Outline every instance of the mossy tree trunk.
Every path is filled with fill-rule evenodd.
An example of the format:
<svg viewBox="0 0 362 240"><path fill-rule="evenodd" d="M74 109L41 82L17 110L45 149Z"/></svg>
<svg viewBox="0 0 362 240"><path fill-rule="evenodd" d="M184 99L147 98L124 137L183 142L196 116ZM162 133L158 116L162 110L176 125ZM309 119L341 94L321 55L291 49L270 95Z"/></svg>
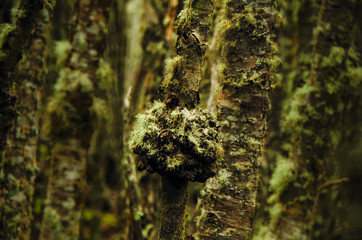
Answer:
<svg viewBox="0 0 362 240"><path fill-rule="evenodd" d="M50 139L55 142L52 152L52 159L51 174L48 185L47 196L47 206L45 207L40 239L77 239L79 235L79 227L80 217L86 191L85 176L90 140L93 133L93 122L94 116L100 109L99 103L94 90L99 88L96 74L100 59L103 53L106 28L105 19L110 5L110 1L84 0L79 0L76 5L73 19L74 23L71 36L71 42L64 43L62 51L59 51L60 57L59 62L63 61L64 67L60 69L59 75L54 88L54 93L47 106L47 120L44 124L44 130L48 132ZM64 54L68 55L64 59Z"/></svg>
<svg viewBox="0 0 362 240"><path fill-rule="evenodd" d="M360 54L356 47L354 36L358 29L358 13L355 9L361 9L359 1L325 0L318 1L279 1L281 10L284 16L285 33L280 39L283 61L281 91L286 98L280 103L281 113L278 129L273 135L273 149L267 152L271 162L276 162L268 184L267 208L268 218L258 226L254 239L291 239L295 240L316 239L326 239L326 237L338 236L338 227L343 223L337 223L334 214L336 208L329 209L326 218L321 214L327 211L318 209L320 198L325 199L329 194L328 206L332 206L336 200L331 193L332 189L338 195L333 185L342 185L349 179L338 177L338 165L342 164L334 155L335 150L341 143L355 134L348 131L345 123L349 121L347 113L351 114L352 108L359 99L358 90L361 86L362 72Z"/></svg>
<svg viewBox="0 0 362 240"><path fill-rule="evenodd" d="M142 58L134 77L128 98L129 104L127 111L127 123L125 127L125 136L129 136L129 130L132 129L135 117L139 112L142 112L146 102L150 101L159 100L161 96L160 86L162 81L163 65L165 58L170 56L173 52L174 36L174 24L179 0L151 0L143 2L143 12L142 16L141 29L144 29L142 39L141 37ZM155 239L159 235L161 199L158 197L161 193L160 176L154 175L131 172L135 170L130 169L131 174L127 174L128 178L131 207L134 217L138 219L136 224L140 224L148 230L142 232L142 237L148 239ZM128 167L135 166L133 156L127 149ZM138 200L135 201L136 196Z"/></svg>
<svg viewBox="0 0 362 240"><path fill-rule="evenodd" d="M196 107L199 102L199 87L202 75L201 73L203 60L209 35L209 30L214 0L185 0L183 8L178 17L176 30L178 37L176 43L176 52L177 56L168 60L165 70L163 85L165 89L166 98L165 102L168 109L172 110L178 107L192 109ZM180 179L175 181L173 177L162 176L163 190L162 212L160 238L161 240L172 239L185 239L186 208L187 204L187 181Z"/></svg>
<svg viewBox="0 0 362 240"><path fill-rule="evenodd" d="M0 26L0 132L0 154L1 161L0 178L1 186L0 209L0 239L29 239L30 231L30 222L32 218L31 206L36 166L37 129L36 118L39 97L40 93L38 87L41 82L43 63L42 59L38 57L43 55L45 46L43 36L45 18L41 11L43 7L44 1L21 1L13 24L7 23ZM22 57L22 51L29 46L32 46L26 60L22 64L16 77L16 71L18 63ZM10 13L10 9L3 9L5 20L10 20L6 12ZM29 41L34 28L33 41ZM8 2L4 2L5 6L11 6ZM20 113L16 120L16 110ZM2 152L6 147L6 153ZM15 88L13 82L17 84ZM18 95L18 99L13 95Z"/></svg>
<svg viewBox="0 0 362 240"><path fill-rule="evenodd" d="M254 216L257 206L256 197L259 181L259 171L264 145L264 140L266 132L266 115L269 108L269 92L272 86L272 74L278 64L279 60L276 56L277 47L275 42L274 27L276 16L274 1L243 1L229 0L224 2L216 23L215 32L220 31L222 36L218 43L222 56L222 65L219 69L221 84L217 105L218 119L221 129L221 139L224 150L224 161L215 176L207 181L199 203L200 215L197 220L197 239L250 239L252 234Z"/></svg>
<svg viewBox="0 0 362 240"><path fill-rule="evenodd" d="M49 17L52 5L48 8L42 10L41 16L34 25L34 30L30 48L25 57L19 64L17 76L15 78L15 94L17 97L17 111L21 114L14 120L8 135L8 143L3 156L5 161L3 165L7 172L8 176L14 176L8 181L9 186L13 186L6 202L7 208L7 225L15 227L17 234L16 239L29 239L31 230L30 224L33 219L32 214L32 204L34 188L34 181L38 170L37 163L37 155L39 124L39 112L40 101L42 94L42 88L46 49L47 44L46 37L48 30ZM13 181L17 181L15 185Z"/></svg>
<svg viewBox="0 0 362 240"><path fill-rule="evenodd" d="M57 80L58 73L63 64L62 62L61 67L57 64L58 58L56 51L57 47L62 43L67 40L69 35L70 17L72 15L74 6L74 1L56 1L51 10L50 21L46 34L44 34L44 40L47 42L45 58L44 60L45 64L43 74L43 78L40 91L41 91L41 97L38 111L40 112L38 121L39 127L37 155L37 165L38 169L34 184L33 213L33 217L31 235L31 239L39 239L46 197L48 179L50 171L51 159L51 150L54 142L49 140L45 134L42 127L45 119L45 109L49 98L53 93L53 88Z"/></svg>
<svg viewBox="0 0 362 240"><path fill-rule="evenodd" d="M0 120L0 151L2 152L5 147L7 133L11 126L12 121L16 114L15 107L14 105L16 100L11 91L17 64L21 59L23 50L29 42L31 34L34 24L40 16L40 12L43 8L44 2L43 0L38 0L34 1L30 0L24 0L20 2L20 6L13 24L5 24L1 26L0 43L0 77L1 83L0 87L1 104L0 113L1 111Z"/></svg>
<svg viewBox="0 0 362 240"><path fill-rule="evenodd" d="M137 167L140 171L146 169L151 173L156 171L162 176L163 194L160 239L164 240L179 239L185 239L185 224L187 196L187 181L205 181L212 173L212 166L218 155L216 147L217 136L215 120L209 113L194 109L199 101L199 86L201 78L201 67L208 37L208 33L213 6L213 1L205 0L186 0L184 4L184 8L178 16L176 31L178 36L176 43L176 57L167 59L164 73L163 88L165 92L165 103L155 101L153 105L148 108L145 114L138 115L135 129L131 136L130 146L138 156ZM197 140L195 136L204 136L204 139ZM190 147L191 154L184 149ZM150 135L154 136L155 140L149 139ZM187 128L182 122L190 124ZM178 141L173 144L171 139ZM161 131L152 131L156 129L161 129ZM155 144L159 147L154 148ZM206 153L207 149L211 151ZM156 141L151 143L148 141Z"/></svg>

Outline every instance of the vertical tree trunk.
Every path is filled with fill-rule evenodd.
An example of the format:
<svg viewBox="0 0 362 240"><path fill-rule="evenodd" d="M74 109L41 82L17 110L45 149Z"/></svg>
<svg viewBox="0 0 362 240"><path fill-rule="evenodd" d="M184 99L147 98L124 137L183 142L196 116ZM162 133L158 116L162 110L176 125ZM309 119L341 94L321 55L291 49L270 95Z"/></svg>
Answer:
<svg viewBox="0 0 362 240"><path fill-rule="evenodd" d="M210 22L213 9L214 0L192 0L184 2L184 8L180 13L177 20L177 27L176 29L178 37L176 44L176 50L177 56L172 59L168 59L166 63L163 85L166 91L166 98L165 103L170 111L177 107L191 109L195 108L199 102L199 88L202 75L201 72L203 60L209 35ZM186 210L187 202L187 180L178 187L168 176L162 176L163 193L162 210L160 239L185 239Z"/></svg>
<svg viewBox="0 0 362 240"><path fill-rule="evenodd" d="M320 197L329 192L329 183L343 184L347 179L329 179L339 170L331 168L331 163L336 160L333 155L334 149L340 144L343 134L345 114L350 112L356 97L358 87L361 83L361 66L359 54L356 50L353 38L357 26L357 15L355 11L359 3L352 1L333 0L331 1L322 0L318 1L281 1L281 8L285 18L285 34L281 39L281 54L283 52L282 87L286 97L282 104L282 109L280 119L280 130L275 135L279 146L272 155L275 165L268 187L269 195L267 199L269 219L259 226L254 239L291 239L295 240L316 239L326 239L319 237L321 225L329 224L317 208ZM331 224L329 229L337 229L336 225ZM333 236L334 232L329 230L328 236ZM331 213L336 210L330 209Z"/></svg>
<svg viewBox="0 0 362 240"><path fill-rule="evenodd" d="M185 227L186 221L186 211L188 198L187 189L187 183L179 187L174 184L173 185L171 180L167 177L162 177L162 190L163 194L162 201L161 226L160 236L160 240L166 240L170 239L175 240L184 240L186 231Z"/></svg>
<svg viewBox="0 0 362 240"><path fill-rule="evenodd" d="M3 156L6 161L4 165L8 175L12 177L7 184L11 187L12 181L17 181L16 188L11 191L6 201L7 209L10 211L6 213L7 217L7 224L13 227L17 233L13 238L20 239L29 239L31 230L30 225L32 219L32 203L34 188L34 181L36 176L37 166L36 159L38 143L39 121L39 109L41 94L41 85L43 82L44 63L46 47L46 36L48 28L50 9L43 9L41 16L34 25L34 31L32 35L31 47L24 60L20 63L17 75L15 79L16 86L15 91L17 98L17 111L21 113L14 121L8 135L8 144Z"/></svg>
<svg viewBox="0 0 362 240"><path fill-rule="evenodd" d="M272 74L279 62L276 56L277 47L274 41L275 36L273 32L275 19L274 1L243 1L229 0L224 2L217 22L215 31L222 31L222 37L218 44L221 49L223 60L223 66L220 71L221 79L221 88L217 105L219 123L221 127L221 138L225 152L224 161L215 177L208 180L199 206L200 214L197 221L198 230L196 239L250 239L252 234L254 214L257 206L256 199L259 177L259 169L263 151L265 133L266 115L269 105L269 92L272 86Z"/></svg>
<svg viewBox="0 0 362 240"><path fill-rule="evenodd" d="M127 111L127 123L124 134L125 136L129 136L129 130L132 129L135 119L135 115L141 111L147 101L153 101L161 98L160 88L163 70L163 63L166 57L172 55L172 46L173 27L176 16L176 9L178 5L178 0L152 0L143 2L143 13L141 26L145 29L141 40L142 50L142 60L133 80L129 96L128 97L129 105ZM142 224L142 226L147 226L148 230L143 233L143 238L150 239L154 239L159 235L160 217L160 202L159 195L161 192L161 179L156 175L142 174L144 175L137 174L134 168L128 176L129 191L131 198L130 200L133 213L138 220L138 224ZM131 153L127 150L124 151L128 158L129 166L135 166L134 160ZM136 180L134 176L138 176ZM145 184L139 184L140 182Z"/></svg>
<svg viewBox="0 0 362 240"><path fill-rule="evenodd" d="M0 119L0 151L2 152L5 147L7 133L11 126L12 121L16 114L15 108L14 104L16 100L11 91L12 84L14 80L14 75L16 67L22 56L22 51L28 42L29 42L34 23L36 22L40 15L40 12L44 4L44 0L29 1L31 0L24 0L20 2L20 6L14 24L6 24L2 25L0 39L0 81L1 79L0 96L1 105L0 112L1 112Z"/></svg>
<svg viewBox="0 0 362 240"><path fill-rule="evenodd" d="M177 32L178 38L176 42L176 52L177 56L166 61L165 73L163 82L163 86L166 92L165 103L154 103L154 107L164 111L160 117L164 119L159 122L176 121L168 126L159 125L161 129L170 127L171 128L177 127L177 120L172 119L173 114L178 114L182 118L189 118L190 114L199 120L195 123L197 130L208 133L208 129L197 129L205 127L200 119L211 119L212 117L204 112L193 110L197 105L199 101L199 86L201 78L201 70L205 49L213 6L213 1L205 0L191 0L184 2L184 9L180 12L177 22ZM187 194L187 181L205 181L210 175L212 166L217 154L214 146L209 148L213 148L211 155L204 160L202 147L192 150L196 152L194 156L186 156L183 150L185 146L172 146L173 153L165 152L161 149L153 149L146 137L137 131L147 125L148 120L152 123L152 117L143 123L141 114L138 118L136 129L133 134L130 144L135 153L139 154L140 159L137 163L137 167L141 170L146 169L150 172L157 172L162 176L163 188L163 194L160 239L185 239L185 225ZM143 156L142 153L151 151L155 152L159 151L166 155L166 159L173 158L175 153L178 153L175 161L180 160L179 164L185 165L175 167L171 164L159 162L153 165L151 160L146 158L149 156ZM163 137L158 132L150 134L155 134L160 137L160 145L164 146ZM215 131L216 125L214 122L207 127ZM217 134L210 133L214 140L217 141ZM187 139L189 136L185 135L179 139ZM147 114L153 114L152 109L149 109ZM164 158L156 157L158 159L169 161ZM164 129L171 134L172 130ZM197 142L192 146L204 143ZM164 163L168 169L164 170ZM185 144L182 140L180 145ZM144 146L147 150L143 151ZM188 119L184 121L193 121ZM212 141L212 144L218 144ZM183 115L188 112L187 116ZM189 158L193 159L188 162ZM150 145L152 149L148 149Z"/></svg>
<svg viewBox="0 0 362 240"><path fill-rule="evenodd" d="M43 7L43 1L21 1L17 16L13 25L9 24L3 24L0 29L0 113L0 156L1 160L0 179L1 186L0 207L0 239L13 239L18 238L25 239L29 238L30 230L29 225L32 217L31 212L31 204L33 189L33 183L35 175L35 161L37 133L36 118L35 117L39 95L37 91L37 86L41 77L42 67L42 60L36 59L38 53L41 57L44 50L44 46L39 31L39 27L43 24L41 11ZM16 67L22 56L22 52L30 40L31 33L36 25L35 39L31 44L32 47L28 59L23 65L17 80L19 87L13 90L13 84L15 77ZM16 99L14 94L18 94L20 98L17 103L21 104L19 109L21 116L14 120L16 113ZM9 130L14 122L15 124L9 134L9 140L6 144L6 138ZM2 153L7 144L8 146L6 153ZM27 76L21 75L25 73L29 74Z"/></svg>
<svg viewBox="0 0 362 240"><path fill-rule="evenodd" d="M104 21L110 1L84 0L77 1L76 13L74 17L74 27L72 31L70 47L59 54L69 54L65 62L65 67L61 69L55 88L54 95L47 106L48 118L44 128L49 132L49 136L56 142L52 150L52 159L51 174L48 186L47 197L47 205L45 209L41 233L41 239L77 239L79 235L79 224L84 195L86 190L85 181L85 175L90 139L93 133L92 112L96 112L98 105L94 98L94 89L99 88L96 79L96 72L104 44L105 30L106 25Z"/></svg>

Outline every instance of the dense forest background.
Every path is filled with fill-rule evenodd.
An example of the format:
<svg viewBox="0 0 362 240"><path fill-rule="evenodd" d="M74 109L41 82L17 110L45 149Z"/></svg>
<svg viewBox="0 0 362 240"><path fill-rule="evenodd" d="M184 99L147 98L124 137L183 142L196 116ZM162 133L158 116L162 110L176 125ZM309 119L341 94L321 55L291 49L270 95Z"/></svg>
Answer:
<svg viewBox="0 0 362 240"><path fill-rule="evenodd" d="M310 239L343 240L362 239L362 57L362 2L357 0L63 0L0 0L0 148L1 152L0 185L0 239L93 239L127 239L131 240L160 239L267 239L306 240ZM175 181L182 182L180 186L172 185ZM168 232L177 227L177 234ZM208 166L198 165L205 160Z"/></svg>

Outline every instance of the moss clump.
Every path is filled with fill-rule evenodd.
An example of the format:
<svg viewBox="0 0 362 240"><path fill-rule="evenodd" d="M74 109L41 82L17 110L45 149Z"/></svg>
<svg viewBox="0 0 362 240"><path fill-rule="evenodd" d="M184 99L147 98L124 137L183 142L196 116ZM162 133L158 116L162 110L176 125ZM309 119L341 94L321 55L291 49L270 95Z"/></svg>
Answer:
<svg viewBox="0 0 362 240"><path fill-rule="evenodd" d="M139 170L147 169L150 173L157 172L162 176L167 176L176 179L182 180L203 182L208 178L214 175L214 164L221 154L219 148L218 127L214 116L206 111L197 109L190 110L178 107L173 110L169 110L164 103L159 102L155 102L145 113L138 115L134 130L131 135L130 146L139 157L137 161L137 166Z"/></svg>

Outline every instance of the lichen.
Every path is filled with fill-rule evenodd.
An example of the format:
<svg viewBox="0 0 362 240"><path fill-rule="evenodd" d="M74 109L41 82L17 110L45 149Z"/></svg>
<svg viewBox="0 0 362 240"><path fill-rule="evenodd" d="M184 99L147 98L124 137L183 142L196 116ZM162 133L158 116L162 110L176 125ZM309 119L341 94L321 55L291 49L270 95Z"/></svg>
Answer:
<svg viewBox="0 0 362 240"><path fill-rule="evenodd" d="M280 155L277 160L276 166L270 181L270 190L277 193L281 193L289 183L295 180L297 175L296 174L296 170L294 165L293 162L286 158Z"/></svg>
<svg viewBox="0 0 362 240"><path fill-rule="evenodd" d="M164 68L164 79L162 83L162 86L166 88L167 88L171 81L178 68L180 68L180 66L182 58L181 56L176 56L172 58L167 58L164 63L165 67ZM176 81L174 78L173 81Z"/></svg>
<svg viewBox="0 0 362 240"><path fill-rule="evenodd" d="M5 42L6 42L9 35L10 34L14 31L15 27L13 25L9 24L1 24L0 27L0 49L2 50L4 46L3 46ZM0 51L0 61L2 61L7 55L7 53L3 51Z"/></svg>
<svg viewBox="0 0 362 240"><path fill-rule="evenodd" d="M215 161L221 158L218 135L218 128L215 117L205 110L196 109L190 110L178 107L173 110L168 110L165 104L160 102L156 101L146 110L145 114L138 114L134 130L131 135L130 146L139 157L137 162L137 166L140 171L146 169L150 172L157 172L163 176L167 176L184 180L204 182L208 178L214 174L214 167Z"/></svg>
<svg viewBox="0 0 362 240"><path fill-rule="evenodd" d="M64 66L64 64L68 58L71 50L72 48L72 44L68 41L57 41L55 44L54 52L56 56L57 60L56 64L59 66Z"/></svg>
<svg viewBox="0 0 362 240"><path fill-rule="evenodd" d="M65 68L60 71L58 80L54 87L55 91L58 92L65 92L70 91L68 92L75 91L78 87L83 92L88 92L92 90L93 88L93 84L89 77L89 74L81 71L79 70L72 70L69 68Z"/></svg>

